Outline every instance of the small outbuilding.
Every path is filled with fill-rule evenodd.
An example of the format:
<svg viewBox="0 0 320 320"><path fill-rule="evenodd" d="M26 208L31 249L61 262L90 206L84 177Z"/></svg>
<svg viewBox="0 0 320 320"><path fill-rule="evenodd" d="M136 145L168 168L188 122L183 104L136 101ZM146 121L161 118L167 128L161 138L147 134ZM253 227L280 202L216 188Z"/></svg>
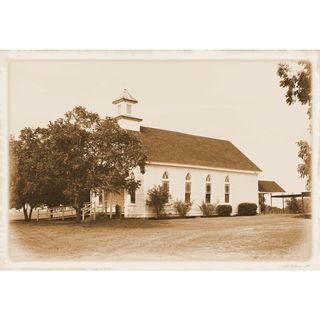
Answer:
<svg viewBox="0 0 320 320"><path fill-rule="evenodd" d="M258 180L258 188L259 194L270 194L270 204L272 208L272 198L275 196L272 194L276 193L277 194L282 193L282 195L285 191L281 186L274 181L262 180ZM283 211L284 209L284 199L282 198L283 202L282 200Z"/></svg>

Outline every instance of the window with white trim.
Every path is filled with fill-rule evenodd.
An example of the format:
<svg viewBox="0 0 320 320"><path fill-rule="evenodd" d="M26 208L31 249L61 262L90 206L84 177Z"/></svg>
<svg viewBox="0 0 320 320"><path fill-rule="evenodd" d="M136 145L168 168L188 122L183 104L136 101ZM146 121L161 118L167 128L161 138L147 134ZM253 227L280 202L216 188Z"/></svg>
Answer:
<svg viewBox="0 0 320 320"><path fill-rule="evenodd" d="M169 195L170 184L169 177L169 175L167 171L166 170L163 174L162 179L162 186L165 187ZM169 201L169 197L168 197L166 202L168 203Z"/></svg>
<svg viewBox="0 0 320 320"><path fill-rule="evenodd" d="M185 202L190 203L191 201L191 177L190 173L188 173L185 178Z"/></svg>
<svg viewBox="0 0 320 320"><path fill-rule="evenodd" d="M225 181L225 203L229 203L230 201L230 181L228 176L226 176Z"/></svg>
<svg viewBox="0 0 320 320"><path fill-rule="evenodd" d="M206 178L205 189L205 201L206 203L210 203L211 201L211 177L209 174Z"/></svg>

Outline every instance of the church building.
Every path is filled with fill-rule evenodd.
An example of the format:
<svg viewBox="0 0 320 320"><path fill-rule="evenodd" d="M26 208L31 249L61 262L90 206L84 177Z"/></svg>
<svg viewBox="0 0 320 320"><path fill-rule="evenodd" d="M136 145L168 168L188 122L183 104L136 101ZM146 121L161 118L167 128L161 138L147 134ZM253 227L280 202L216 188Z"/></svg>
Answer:
<svg viewBox="0 0 320 320"><path fill-rule="evenodd" d="M228 204L232 206L232 212L236 215L239 203L246 202L258 204L258 175L261 170L245 155L229 141L142 126L142 118L135 116L135 108L139 102L125 90L123 94L117 99L112 102L117 112L116 119L122 128L138 132L148 155L148 160L145 174L141 174L138 168L131 173L132 177L141 181L141 187L134 192L130 194L125 190L120 194L108 194L104 191L99 195L91 194L91 204L97 212L105 212L114 215L117 206L125 217L144 218L156 216L154 210L146 205L147 193L155 185L164 185L168 188L171 198L165 208L167 214L175 214L173 207L173 201L180 200L192 203L192 208L187 215L202 215L199 207L202 202L217 204Z"/></svg>

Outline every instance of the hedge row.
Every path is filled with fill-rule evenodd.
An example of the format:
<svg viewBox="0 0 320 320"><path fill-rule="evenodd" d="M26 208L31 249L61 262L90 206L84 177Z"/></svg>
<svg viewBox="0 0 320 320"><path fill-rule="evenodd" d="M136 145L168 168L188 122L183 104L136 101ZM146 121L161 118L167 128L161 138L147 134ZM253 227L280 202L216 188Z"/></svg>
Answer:
<svg viewBox="0 0 320 320"><path fill-rule="evenodd" d="M250 216L257 215L257 204L253 203L240 203L238 206L238 215L241 216ZM216 213L220 216L230 216L232 212L232 206L230 205L218 205L216 209Z"/></svg>

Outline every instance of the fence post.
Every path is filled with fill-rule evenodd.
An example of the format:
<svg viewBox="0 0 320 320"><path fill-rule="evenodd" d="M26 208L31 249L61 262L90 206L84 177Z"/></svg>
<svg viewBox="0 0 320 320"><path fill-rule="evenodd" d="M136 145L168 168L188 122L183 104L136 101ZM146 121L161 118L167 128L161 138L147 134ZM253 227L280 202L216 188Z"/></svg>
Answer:
<svg viewBox="0 0 320 320"><path fill-rule="evenodd" d="M62 219L64 222L64 207L62 207Z"/></svg>
<svg viewBox="0 0 320 320"><path fill-rule="evenodd" d="M40 209L38 207L37 212L37 223L39 220L39 211Z"/></svg>
<svg viewBox="0 0 320 320"><path fill-rule="evenodd" d="M84 221L85 215L85 211L83 207L82 209L82 221Z"/></svg>
<svg viewBox="0 0 320 320"><path fill-rule="evenodd" d="M93 207L94 221L96 220L96 209L95 204L94 202Z"/></svg>

